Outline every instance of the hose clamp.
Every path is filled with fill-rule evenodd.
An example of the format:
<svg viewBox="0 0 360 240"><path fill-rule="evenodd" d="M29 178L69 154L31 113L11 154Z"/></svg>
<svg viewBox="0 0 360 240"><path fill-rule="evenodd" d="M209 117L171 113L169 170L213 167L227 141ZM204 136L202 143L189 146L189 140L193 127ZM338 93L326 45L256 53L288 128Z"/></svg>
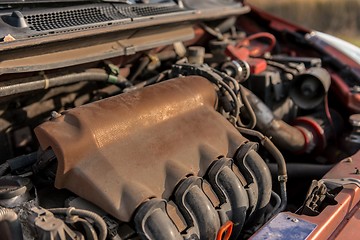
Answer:
<svg viewBox="0 0 360 240"><path fill-rule="evenodd" d="M278 175L278 181L281 182L287 182L288 178L288 176L286 175Z"/></svg>

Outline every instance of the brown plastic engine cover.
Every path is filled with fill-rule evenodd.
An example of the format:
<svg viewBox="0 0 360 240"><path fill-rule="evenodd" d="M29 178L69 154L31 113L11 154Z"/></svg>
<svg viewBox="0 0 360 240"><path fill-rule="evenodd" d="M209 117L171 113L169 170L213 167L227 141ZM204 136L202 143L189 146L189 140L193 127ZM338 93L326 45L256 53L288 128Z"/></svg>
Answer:
<svg viewBox="0 0 360 240"><path fill-rule="evenodd" d="M121 221L130 221L135 209L143 202L152 197L168 199L176 186L181 180L190 175L203 176L212 162L220 156L233 157L238 147L246 141L229 122L214 109L217 99L215 88L209 81L201 77L190 76L171 80L148 87L141 90L123 94L76 108L66 112L60 117L44 123L34 130L43 149L52 148L58 158L58 166L55 185L58 188L65 188L97 205Z"/></svg>

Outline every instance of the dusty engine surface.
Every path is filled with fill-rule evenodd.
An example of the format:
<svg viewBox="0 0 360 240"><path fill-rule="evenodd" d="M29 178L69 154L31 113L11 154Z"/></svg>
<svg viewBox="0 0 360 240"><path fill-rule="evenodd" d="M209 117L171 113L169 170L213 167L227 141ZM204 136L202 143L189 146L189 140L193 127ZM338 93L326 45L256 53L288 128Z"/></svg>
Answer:
<svg viewBox="0 0 360 240"><path fill-rule="evenodd" d="M130 1L87 3L68 1L53 5L38 3L33 6L15 1L0 9L0 34L7 34L0 42L0 137L0 239L30 240L37 239L69 240L80 239L100 240L237 239L335 239L338 235L348 240L357 237L356 217L360 203L360 90L360 60L348 55L326 36L291 24L238 1L170 1Z"/></svg>
<svg viewBox="0 0 360 240"><path fill-rule="evenodd" d="M144 238L157 239L180 239L182 234L185 238L214 239L221 226L230 220L239 233L248 218L262 211L269 202L271 193L271 175L265 163L256 152L256 144L248 141L219 113L215 109L218 98L214 87L206 78L191 76L166 81L143 89L102 100L70 110L36 128L35 132L43 150L50 148L55 152L58 162L55 186L59 188L65 188L105 210L109 214L124 222L130 222L133 216L138 231ZM168 215L169 208L175 208L177 212L172 212L172 216ZM173 199L170 207L167 202Z"/></svg>
<svg viewBox="0 0 360 240"><path fill-rule="evenodd" d="M35 130L43 149L52 148L59 162L57 171L56 186L60 188L67 188L77 194L95 202L110 213L114 212L119 220L129 221L136 207L146 200L153 197L168 199L180 181L190 175L202 177L214 160L220 156L233 157L238 148L246 141L214 108L216 103L216 93L214 87L206 80L199 77L187 77L182 79L175 79L140 90L106 99L70 110L63 115L41 125ZM97 194L100 190L104 191L102 195Z"/></svg>

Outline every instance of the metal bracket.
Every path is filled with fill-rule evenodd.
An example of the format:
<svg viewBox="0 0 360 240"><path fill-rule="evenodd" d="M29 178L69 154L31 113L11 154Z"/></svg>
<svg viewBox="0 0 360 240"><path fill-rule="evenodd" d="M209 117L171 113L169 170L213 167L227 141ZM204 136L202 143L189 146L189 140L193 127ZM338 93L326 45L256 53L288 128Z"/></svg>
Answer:
<svg viewBox="0 0 360 240"><path fill-rule="evenodd" d="M353 184L360 188L360 179L352 178L343 178L339 179L323 179L321 180L325 183L330 183L337 184L342 186L349 185Z"/></svg>

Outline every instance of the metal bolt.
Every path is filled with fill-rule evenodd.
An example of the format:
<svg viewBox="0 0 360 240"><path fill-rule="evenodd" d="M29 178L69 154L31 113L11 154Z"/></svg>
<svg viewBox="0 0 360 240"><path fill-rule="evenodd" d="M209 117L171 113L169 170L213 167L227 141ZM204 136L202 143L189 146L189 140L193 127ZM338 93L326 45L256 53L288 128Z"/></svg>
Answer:
<svg viewBox="0 0 360 240"><path fill-rule="evenodd" d="M60 117L61 115L61 114L55 111L52 111L50 117L51 119L55 119Z"/></svg>
<svg viewBox="0 0 360 240"><path fill-rule="evenodd" d="M296 218L293 218L291 221L295 223L298 223L300 221Z"/></svg>

